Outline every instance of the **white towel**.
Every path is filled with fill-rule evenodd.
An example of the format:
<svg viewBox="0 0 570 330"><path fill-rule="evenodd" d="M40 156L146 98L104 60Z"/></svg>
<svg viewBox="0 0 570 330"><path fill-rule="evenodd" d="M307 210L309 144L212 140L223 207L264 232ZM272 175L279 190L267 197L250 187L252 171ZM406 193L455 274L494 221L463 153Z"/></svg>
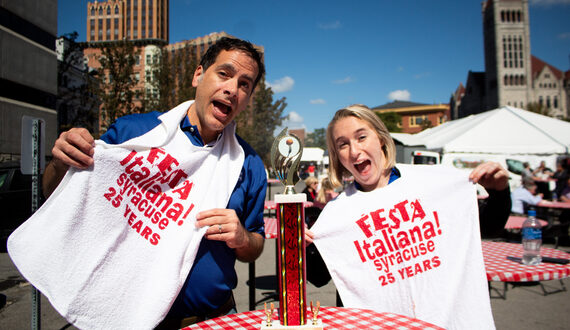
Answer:
<svg viewBox="0 0 570 330"><path fill-rule="evenodd" d="M195 229L195 216L198 211L219 207L224 208L239 177L244 159L244 153L235 136L235 125L229 125L213 147L195 147L178 127L192 102L186 102L159 117L163 123L147 133L119 145L109 145L101 141L96 141L93 167L85 171L70 169L54 193L39 210L10 236L8 243L9 254L23 276L45 295L60 314L77 327L91 329L152 329L164 318L178 294L191 268L201 239L206 229Z"/></svg>
<svg viewBox="0 0 570 330"><path fill-rule="evenodd" d="M468 182L468 173L442 166L398 165L402 177L385 187L369 192L360 192L352 184L335 200L327 204L312 229L315 235L314 241L328 268L345 306L371 309L380 312L390 312L417 318L450 329L495 329L491 311L481 247L475 186Z"/></svg>

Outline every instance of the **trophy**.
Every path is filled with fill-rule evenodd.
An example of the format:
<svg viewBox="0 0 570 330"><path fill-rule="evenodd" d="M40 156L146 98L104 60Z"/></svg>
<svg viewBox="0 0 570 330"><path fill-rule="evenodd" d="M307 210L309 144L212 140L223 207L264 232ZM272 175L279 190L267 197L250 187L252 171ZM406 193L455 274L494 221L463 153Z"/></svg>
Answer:
<svg viewBox="0 0 570 330"><path fill-rule="evenodd" d="M269 322L270 315L267 322L263 322L262 329L322 329L322 327L314 327L322 323L316 321L316 313L313 314L312 322L307 322L306 281L304 204L307 196L303 193L295 193L294 185L299 181L298 171L303 149L302 143L295 135L287 134L287 127L275 138L271 151L271 162L277 178L285 185L284 193L275 195L277 222L278 220L277 251L278 258L277 271L279 282L279 322L275 321Z"/></svg>

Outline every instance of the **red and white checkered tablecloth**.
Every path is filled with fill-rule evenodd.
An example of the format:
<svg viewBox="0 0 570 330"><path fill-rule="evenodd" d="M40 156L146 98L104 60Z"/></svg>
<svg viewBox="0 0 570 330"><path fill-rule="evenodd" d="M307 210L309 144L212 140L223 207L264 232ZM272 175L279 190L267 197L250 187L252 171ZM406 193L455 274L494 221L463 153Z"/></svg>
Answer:
<svg viewBox="0 0 570 330"><path fill-rule="evenodd" d="M273 200L266 200L264 203L264 209L269 210L275 210L277 205L275 201ZM313 206L314 203L309 201L303 202L304 208Z"/></svg>
<svg viewBox="0 0 570 330"><path fill-rule="evenodd" d="M510 215L507 222L504 228L507 229L521 229L522 227L523 222L528 218L524 216L520 216ZM544 220L538 219L541 225L544 227L548 225L548 222Z"/></svg>
<svg viewBox="0 0 570 330"><path fill-rule="evenodd" d="M538 281L562 279L570 276L570 263L565 265L552 263L543 263L534 266L524 265L520 263L506 259L507 256L522 257L522 245L511 243L483 241L482 247L487 278L488 281L519 282ZM570 259L570 254L563 251L550 248L542 247L540 255L557 258Z"/></svg>
<svg viewBox="0 0 570 330"><path fill-rule="evenodd" d="M400 315L389 313L378 313L370 310L351 308L329 307L321 307L318 315L321 320L325 329L399 329L403 330L436 329L443 329L439 327L424 321ZM259 329L265 319L264 310L253 311L228 315L198 323L183 329ZM274 313L273 319L278 321L278 313ZM307 317L312 317L312 313L307 311Z"/></svg>
<svg viewBox="0 0 570 330"><path fill-rule="evenodd" d="M273 239L277 238L277 219L274 217L264 217L265 237L267 239Z"/></svg>

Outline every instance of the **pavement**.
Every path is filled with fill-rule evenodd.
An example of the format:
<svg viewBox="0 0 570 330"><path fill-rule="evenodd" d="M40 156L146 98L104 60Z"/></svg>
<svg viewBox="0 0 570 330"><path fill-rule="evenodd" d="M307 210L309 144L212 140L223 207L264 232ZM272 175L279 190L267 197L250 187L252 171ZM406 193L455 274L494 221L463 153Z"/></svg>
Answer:
<svg viewBox="0 0 570 330"><path fill-rule="evenodd" d="M506 299L498 298L496 290L503 290L503 282L492 282L491 299L491 305L496 327L505 330L555 329L566 330L570 329L570 277L561 281L557 280L542 282L547 290L554 291L564 287L569 289L565 291L544 295L541 287L537 284L513 287L509 284ZM0 329L31 329L31 316L32 286L24 280L13 264L7 253L0 253ZM278 303L274 296L277 280L275 276L275 251L276 239L266 240L263 253L255 263L256 290L255 295L256 309L263 309L263 302L274 302L277 308ZM40 329L52 330L76 329L57 313L43 295L41 300ZM238 276L238 285L234 292L238 312L243 312L249 310L249 288L248 284L249 264L237 262L236 269ZM320 301L322 306L336 306L336 289L332 282L318 289L309 283L307 287L307 301ZM570 253L570 246L564 245L557 248ZM272 195L280 190L280 185L273 185ZM301 191L303 186L298 186L296 191ZM545 244L548 248L553 245Z"/></svg>

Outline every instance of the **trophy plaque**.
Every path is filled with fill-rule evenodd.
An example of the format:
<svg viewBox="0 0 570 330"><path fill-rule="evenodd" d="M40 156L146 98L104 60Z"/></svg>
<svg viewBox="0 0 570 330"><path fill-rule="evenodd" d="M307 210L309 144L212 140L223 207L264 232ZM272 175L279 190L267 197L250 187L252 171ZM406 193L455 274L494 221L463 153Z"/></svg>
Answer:
<svg viewBox="0 0 570 330"><path fill-rule="evenodd" d="M277 245L277 271L279 282L279 322L268 322L270 318L262 325L262 329L315 329L316 320L307 320L306 279L304 202L306 202L306 195L302 193L295 193L294 185L299 181L298 171L303 149L302 143L295 135L287 134L287 127L275 138L271 151L271 162L277 178L285 185L284 193L275 195L276 209L276 215L278 224Z"/></svg>

